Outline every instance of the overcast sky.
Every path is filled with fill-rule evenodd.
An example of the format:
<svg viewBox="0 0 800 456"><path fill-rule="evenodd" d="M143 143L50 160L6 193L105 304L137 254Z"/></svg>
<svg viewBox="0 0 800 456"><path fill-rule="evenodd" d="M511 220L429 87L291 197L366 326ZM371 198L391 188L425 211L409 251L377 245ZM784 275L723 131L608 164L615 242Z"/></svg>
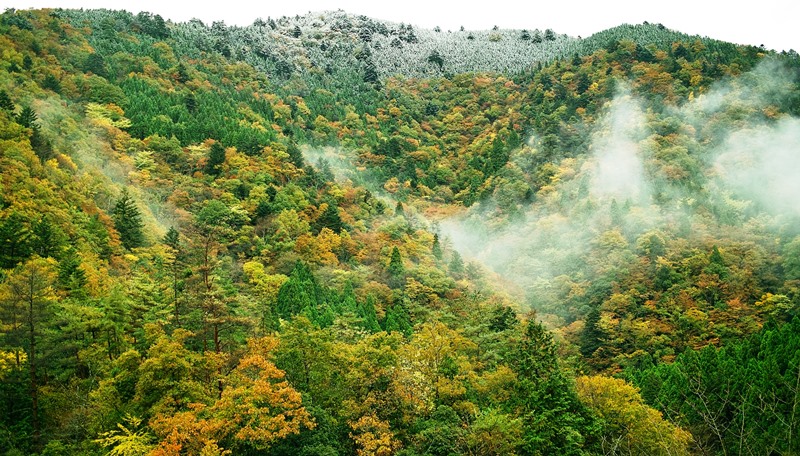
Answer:
<svg viewBox="0 0 800 456"><path fill-rule="evenodd" d="M799 2L787 0L764 0L757 2L690 0L665 0L656 2L645 0L571 0L487 0L448 2L425 0L281 0L277 1L231 0L188 2L168 0L118 0L113 2L96 0L0 0L0 7L21 9L47 7L124 9L136 13L142 10L159 14L166 19L181 21L197 18L208 24L222 19L227 25L249 25L257 18L292 16L309 12L342 9L348 12L391 21L409 23L428 28L439 26L444 30L456 30L461 26L473 30L488 29L496 25L502 28L531 29L551 28L558 33L586 37L595 32L623 23L660 22L669 28L691 34L697 34L741 44L764 45L769 49L782 50L794 49L800 51Z"/></svg>

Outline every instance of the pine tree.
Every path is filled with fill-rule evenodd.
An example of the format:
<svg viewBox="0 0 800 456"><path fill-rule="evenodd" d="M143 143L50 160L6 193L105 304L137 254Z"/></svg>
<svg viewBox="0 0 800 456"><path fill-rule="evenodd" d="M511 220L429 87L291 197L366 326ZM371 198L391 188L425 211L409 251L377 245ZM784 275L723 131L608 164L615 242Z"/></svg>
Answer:
<svg viewBox="0 0 800 456"><path fill-rule="evenodd" d="M120 236L120 239L124 247L129 250L144 245L143 223L141 219L140 211L126 189L125 189L117 202L113 211L113 215L114 225Z"/></svg>
<svg viewBox="0 0 800 456"><path fill-rule="evenodd" d="M64 254L58 266L58 282L61 287L68 292L69 296L82 296L86 294L83 289L87 283L86 275L84 271L81 267L81 262L77 252L74 247L70 247Z"/></svg>
<svg viewBox="0 0 800 456"><path fill-rule="evenodd" d="M206 173L213 176L218 176L222 170L222 165L225 161L225 149L221 143L218 141L213 143L209 151L208 160L206 164Z"/></svg>
<svg viewBox="0 0 800 456"><path fill-rule="evenodd" d="M364 82L372 84L375 89L378 90L381 88L381 84L378 73L377 68L375 64L372 60L368 60L365 65L363 80Z"/></svg>
<svg viewBox="0 0 800 456"><path fill-rule="evenodd" d="M34 130L39 130L38 121L38 117L33 109L29 106L24 106L16 118L18 124L26 128L30 128Z"/></svg>
<svg viewBox="0 0 800 456"><path fill-rule="evenodd" d="M465 269L463 259L457 251L453 251L453 255L448 267L450 273L455 277L460 278L463 274Z"/></svg>
<svg viewBox="0 0 800 456"><path fill-rule="evenodd" d="M431 52L427 58L427 62L430 63L437 65L439 71L443 71L444 61L444 60L440 53L436 50L435 50Z"/></svg>
<svg viewBox="0 0 800 456"><path fill-rule="evenodd" d="M601 345L605 335L599 325L601 315L599 309L595 307L590 311L585 320L585 325L579 339L580 345L580 351L583 356L590 357Z"/></svg>
<svg viewBox="0 0 800 456"><path fill-rule="evenodd" d="M32 227L31 247L34 253L43 258L53 257L58 259L62 246L63 238L63 234L51 223L47 217L42 216Z"/></svg>
<svg viewBox="0 0 800 456"><path fill-rule="evenodd" d="M438 233L435 233L434 235L432 247L432 253L434 257L441 261L443 254L440 243Z"/></svg>
<svg viewBox="0 0 800 456"><path fill-rule="evenodd" d="M98 76L107 77L107 72L106 65L104 59L100 54L96 53L92 53L87 57L83 67L84 71L88 73L92 73Z"/></svg>
<svg viewBox="0 0 800 456"><path fill-rule="evenodd" d="M399 250L395 245L392 250L389 263L387 267L387 271L389 275L389 285L393 288L401 288L405 282L405 270L402 258Z"/></svg>
<svg viewBox="0 0 800 456"><path fill-rule="evenodd" d="M182 61L177 65L175 76L177 81L181 83L186 83L190 78L188 71L186 67Z"/></svg>
<svg viewBox="0 0 800 456"><path fill-rule="evenodd" d="M53 287L56 277L55 260L34 257L20 264L9 273L6 279L0 286L0 295L7 297L7 302L0 309L5 314L11 314L13 318L3 315L3 321L8 327L4 336L15 337L26 350L29 381L30 403L24 405L30 409L30 425L33 448L40 448L42 423L39 400L42 378L41 370L43 359L42 340L48 332L55 308L57 297ZM28 425L24 422L16 424ZM6 322L13 322L9 326Z"/></svg>
<svg viewBox="0 0 800 456"><path fill-rule="evenodd" d="M367 296L365 303L361 304L358 304L357 314L362 320L362 327L367 330L374 333L381 330L378 320L375 308L375 297L371 294Z"/></svg>
<svg viewBox="0 0 800 456"><path fill-rule="evenodd" d="M524 426L524 447L526 454L551 454L576 455L589 453L594 443L594 434L598 432L599 427L589 410L580 402L574 389L560 368L555 344L549 332L538 322L529 321L523 335L509 359L513 361L512 368L518 376L516 388L517 392L514 399L520 410Z"/></svg>
<svg viewBox="0 0 800 456"><path fill-rule="evenodd" d="M319 216L314 225L315 230L317 233L324 228L328 228L336 233L341 233L343 225L338 208L335 203L331 202L327 206L323 213Z"/></svg>
<svg viewBox="0 0 800 456"><path fill-rule="evenodd" d="M51 143L42 135L37 115L33 109L26 105L17 116L16 121L22 126L31 130L30 143L32 148L40 158L43 161L50 159L53 154Z"/></svg>
<svg viewBox="0 0 800 456"><path fill-rule="evenodd" d="M162 242L167 245L171 247L173 250L178 251L180 250L180 236L178 231L173 227L171 227L165 235Z"/></svg>
<svg viewBox="0 0 800 456"><path fill-rule="evenodd" d="M393 332L399 332L409 336L413 330L408 313L404 307L400 304L395 304L387 309L383 327L384 330L390 333Z"/></svg>
<svg viewBox="0 0 800 456"><path fill-rule="evenodd" d="M15 106L8 94L5 90L0 90L0 109L4 110L10 113L13 113Z"/></svg>
<svg viewBox="0 0 800 456"><path fill-rule="evenodd" d="M296 143L290 142L287 148L287 153L291 162L295 167L299 168L303 168L305 165L305 163L303 155Z"/></svg>
<svg viewBox="0 0 800 456"><path fill-rule="evenodd" d="M181 287L179 278L181 271L183 254L182 249L179 232L173 227L171 227L161 241L172 249L172 256L169 258L168 263L172 278L172 294L175 325L180 325L180 310L178 298L179 292Z"/></svg>
<svg viewBox="0 0 800 456"><path fill-rule="evenodd" d="M309 266L302 262L298 261L295 266L288 279L281 287L278 293L276 305L276 310L279 317L286 319L303 312L310 313L309 319L313 321L317 319L317 307L322 302L319 290L312 272Z"/></svg>
<svg viewBox="0 0 800 456"><path fill-rule="evenodd" d="M26 225L23 216L16 212L12 212L10 215L0 222L0 268L10 269L29 257L31 254L31 233L29 229Z"/></svg>
<svg viewBox="0 0 800 456"><path fill-rule="evenodd" d="M41 85L44 89L52 90L53 92L60 93L62 88L59 80L52 74L47 74L44 79Z"/></svg>

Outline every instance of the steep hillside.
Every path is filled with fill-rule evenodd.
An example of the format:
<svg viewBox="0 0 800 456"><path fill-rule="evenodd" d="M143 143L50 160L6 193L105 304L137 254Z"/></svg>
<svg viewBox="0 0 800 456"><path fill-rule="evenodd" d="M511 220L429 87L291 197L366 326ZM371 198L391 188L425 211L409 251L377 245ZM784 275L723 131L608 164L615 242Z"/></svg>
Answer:
<svg viewBox="0 0 800 456"><path fill-rule="evenodd" d="M536 30L436 31L333 12L255 21L251 27L166 22L157 15L101 10L7 11L0 16L0 384L0 452L7 454L602 454L624 447L637 454L727 454L735 450L788 453L798 450L791 380L798 370L794 338L784 336L800 306L796 191L800 104L797 56L684 35L657 25L622 26L582 40ZM713 381L684 386L696 371L711 379L726 375L735 381L707 415L697 411Z"/></svg>

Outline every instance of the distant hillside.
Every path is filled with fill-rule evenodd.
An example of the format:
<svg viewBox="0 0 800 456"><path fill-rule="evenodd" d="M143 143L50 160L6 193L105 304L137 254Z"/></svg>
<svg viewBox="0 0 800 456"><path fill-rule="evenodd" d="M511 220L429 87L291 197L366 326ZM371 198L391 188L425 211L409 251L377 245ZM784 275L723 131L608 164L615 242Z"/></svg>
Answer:
<svg viewBox="0 0 800 456"><path fill-rule="evenodd" d="M704 37L692 36L668 29L659 24L623 25L593 35L585 39L570 37L553 31L493 29L480 31L425 29L409 24L400 24L354 15L340 10L306 14L302 16L259 19L247 27L227 26L222 21L206 24L195 20L184 23L165 23L163 31L177 42L181 52L199 57L198 52L217 52L228 58L244 61L265 72L273 79L282 80L294 74L324 72L328 74L357 71L370 81L395 76L419 78L464 73L491 72L510 74L519 74L557 59L589 54L620 40L630 40L642 46L665 47L676 41L693 42L698 40L709 48L730 52L736 45ZM126 12L103 10L61 10L62 14L77 25L124 30L138 27L136 17Z"/></svg>

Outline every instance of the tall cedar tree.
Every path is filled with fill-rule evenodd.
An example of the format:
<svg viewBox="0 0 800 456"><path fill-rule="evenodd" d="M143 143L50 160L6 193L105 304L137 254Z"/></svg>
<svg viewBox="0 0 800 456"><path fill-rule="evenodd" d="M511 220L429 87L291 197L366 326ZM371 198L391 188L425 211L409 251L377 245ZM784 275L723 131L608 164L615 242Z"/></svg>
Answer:
<svg viewBox="0 0 800 456"><path fill-rule="evenodd" d="M222 172L222 165L225 161L225 147L219 142L214 142L209 151L208 160L206 164L206 173L210 175L217 176Z"/></svg>
<svg viewBox="0 0 800 456"><path fill-rule="evenodd" d="M277 312L280 317L286 319L305 311L313 314L321 300L319 294L319 290L312 272L309 266L301 262L297 262L287 281L281 287L278 293L276 307Z"/></svg>
<svg viewBox="0 0 800 456"><path fill-rule="evenodd" d="M315 231L318 232L324 228L328 228L336 233L341 233L342 227L342 222L338 208L335 203L331 202L327 206L326 208L318 218L315 223Z"/></svg>
<svg viewBox="0 0 800 456"><path fill-rule="evenodd" d="M578 455L584 454L596 444L594 436L599 430L597 423L589 411L579 400L566 375L561 371L555 344L549 332L539 322L529 321L523 335L510 359L514 360L513 367L518 377L516 388L515 402L522 415L524 427L524 446L526 454L545 454Z"/></svg>
<svg viewBox="0 0 800 456"><path fill-rule="evenodd" d="M405 282L405 270L402 258L398 248L395 245L392 250L389 263L387 269L389 276L388 284L393 288L401 288Z"/></svg>
<svg viewBox="0 0 800 456"><path fill-rule="evenodd" d="M13 112L15 108L14 104L8 94L5 90L0 90L0 109L2 109L9 112Z"/></svg>
<svg viewBox="0 0 800 456"><path fill-rule="evenodd" d="M29 257L31 253L31 235L30 231L26 225L23 216L16 212L13 212L3 220L0 220L0 268L8 269L12 268Z"/></svg>
<svg viewBox="0 0 800 456"><path fill-rule="evenodd" d="M143 225L140 212L126 188L117 202L113 211L113 215L114 225L120 236L120 239L124 247L129 250L144 245Z"/></svg>
<svg viewBox="0 0 800 456"><path fill-rule="evenodd" d="M438 234L436 233L435 232L433 239L432 249L432 253L434 257L441 261L443 254L440 243Z"/></svg>

